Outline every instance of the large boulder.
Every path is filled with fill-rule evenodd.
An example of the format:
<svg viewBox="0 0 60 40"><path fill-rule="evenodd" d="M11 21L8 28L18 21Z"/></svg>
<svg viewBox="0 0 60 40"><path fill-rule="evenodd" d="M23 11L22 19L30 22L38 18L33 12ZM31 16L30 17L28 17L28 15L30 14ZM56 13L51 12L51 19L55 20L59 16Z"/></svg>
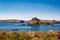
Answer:
<svg viewBox="0 0 60 40"><path fill-rule="evenodd" d="M36 17L32 18L29 22L29 25L39 25L39 21L41 21L37 18Z"/></svg>

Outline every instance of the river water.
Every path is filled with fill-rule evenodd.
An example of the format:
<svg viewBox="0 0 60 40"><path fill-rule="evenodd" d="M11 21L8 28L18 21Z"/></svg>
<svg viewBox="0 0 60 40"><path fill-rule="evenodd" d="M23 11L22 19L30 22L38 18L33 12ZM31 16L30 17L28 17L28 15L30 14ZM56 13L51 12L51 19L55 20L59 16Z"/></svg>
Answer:
<svg viewBox="0 0 60 40"><path fill-rule="evenodd" d="M18 26L22 23L15 23L11 22L13 23L5 22L0 22L0 30L13 31L18 31L16 32L24 31L28 32L29 31L45 31L45 32L49 30L60 30L60 22L58 25L58 23L50 25L43 25L31 26L26 26L22 25L24 26Z"/></svg>

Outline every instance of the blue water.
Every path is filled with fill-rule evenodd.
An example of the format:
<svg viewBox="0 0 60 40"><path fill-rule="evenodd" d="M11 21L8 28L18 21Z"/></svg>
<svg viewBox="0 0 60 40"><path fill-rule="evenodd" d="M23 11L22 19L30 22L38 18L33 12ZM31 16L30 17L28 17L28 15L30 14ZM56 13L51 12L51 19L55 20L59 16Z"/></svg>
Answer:
<svg viewBox="0 0 60 40"><path fill-rule="evenodd" d="M16 29L18 30L14 30L19 32L22 31L28 31L26 32L31 31L42 31L55 30L60 30L60 24L55 24L49 25L45 25L33 26L18 26L23 23L11 23L5 22L7 23L1 22L0 23L0 30L13 31L15 31L11 29Z"/></svg>

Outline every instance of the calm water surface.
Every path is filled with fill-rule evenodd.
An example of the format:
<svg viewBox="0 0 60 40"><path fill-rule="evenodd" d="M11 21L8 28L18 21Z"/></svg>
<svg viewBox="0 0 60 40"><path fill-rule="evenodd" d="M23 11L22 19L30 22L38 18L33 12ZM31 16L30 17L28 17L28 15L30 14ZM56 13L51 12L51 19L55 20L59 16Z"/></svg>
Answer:
<svg viewBox="0 0 60 40"><path fill-rule="evenodd" d="M10 31L14 31L13 29L17 29L15 31L18 31L18 32L23 31L28 31L26 32L31 31L37 31L41 30L42 31L55 30L60 30L60 22L59 24L57 23L58 24L49 25L45 25L33 26L18 26L23 23L7 23L9 22L6 23L0 22L0 30L5 30Z"/></svg>

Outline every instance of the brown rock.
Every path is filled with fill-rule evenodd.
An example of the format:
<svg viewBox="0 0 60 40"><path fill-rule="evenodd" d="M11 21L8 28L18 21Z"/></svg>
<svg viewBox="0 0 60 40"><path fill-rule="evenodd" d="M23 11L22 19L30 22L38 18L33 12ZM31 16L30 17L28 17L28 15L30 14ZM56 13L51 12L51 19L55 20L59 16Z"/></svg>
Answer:
<svg viewBox="0 0 60 40"><path fill-rule="evenodd" d="M39 21L41 21L37 18L35 17L30 20L32 21L29 21L29 24L32 25L39 25Z"/></svg>

